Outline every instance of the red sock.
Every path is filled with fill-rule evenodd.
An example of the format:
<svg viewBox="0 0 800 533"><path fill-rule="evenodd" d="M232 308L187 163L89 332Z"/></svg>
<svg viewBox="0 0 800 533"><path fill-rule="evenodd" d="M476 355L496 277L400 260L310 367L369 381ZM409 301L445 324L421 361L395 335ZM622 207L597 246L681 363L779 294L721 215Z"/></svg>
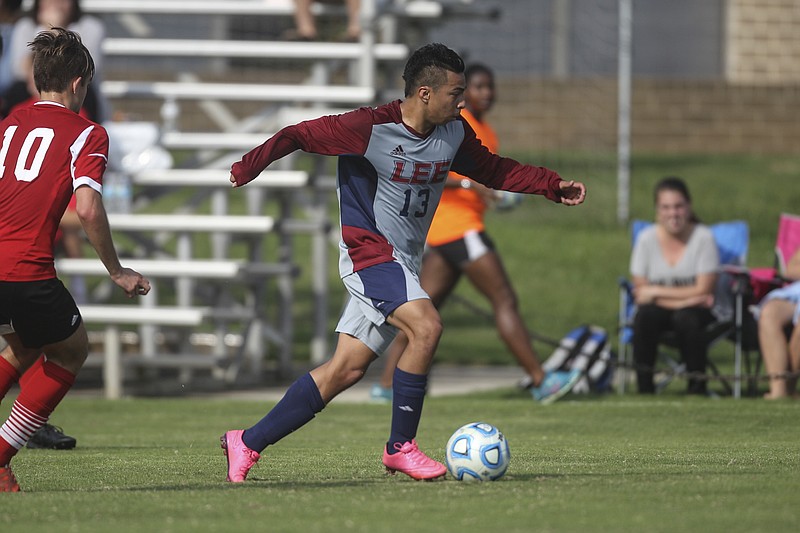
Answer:
<svg viewBox="0 0 800 533"><path fill-rule="evenodd" d="M13 365L4 358L0 356L0 402L3 399L10 389L12 385L20 379L19 373Z"/></svg>
<svg viewBox="0 0 800 533"><path fill-rule="evenodd" d="M31 377L35 374L37 370L41 368L45 360L45 356L41 355L28 369L21 377L20 375L19 383L21 388L25 387L26 383L30 381Z"/></svg>
<svg viewBox="0 0 800 533"><path fill-rule="evenodd" d="M36 365L25 374L32 374L27 377L19 395L13 405L11 413L5 423L0 428L0 466L7 465L11 459L27 442L32 434L47 421L50 415L74 383L75 375L52 362L45 361L40 365Z"/></svg>

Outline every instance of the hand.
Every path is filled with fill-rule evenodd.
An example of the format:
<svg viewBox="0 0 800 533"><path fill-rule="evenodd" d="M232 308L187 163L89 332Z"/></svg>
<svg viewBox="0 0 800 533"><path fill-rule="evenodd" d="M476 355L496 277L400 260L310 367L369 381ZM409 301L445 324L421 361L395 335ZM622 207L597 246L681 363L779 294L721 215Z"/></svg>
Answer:
<svg viewBox="0 0 800 533"><path fill-rule="evenodd" d="M561 203L570 206L582 204L585 199L586 193L586 189L583 183L572 180L568 181L562 181L558 184L561 192Z"/></svg>
<svg viewBox="0 0 800 533"><path fill-rule="evenodd" d="M633 287L632 291L635 303L639 305L645 305L654 303L656 299L659 286L651 285L642 285L637 287Z"/></svg>
<svg viewBox="0 0 800 533"><path fill-rule="evenodd" d="M145 295L149 293L151 287L148 279L132 269L123 267L118 274L111 276L111 279L124 291L128 298L133 298L138 295Z"/></svg>
<svg viewBox="0 0 800 533"><path fill-rule="evenodd" d="M237 177L231 172L230 177L229 175L229 180L234 188L238 188L244 186L255 178L255 176L251 177Z"/></svg>

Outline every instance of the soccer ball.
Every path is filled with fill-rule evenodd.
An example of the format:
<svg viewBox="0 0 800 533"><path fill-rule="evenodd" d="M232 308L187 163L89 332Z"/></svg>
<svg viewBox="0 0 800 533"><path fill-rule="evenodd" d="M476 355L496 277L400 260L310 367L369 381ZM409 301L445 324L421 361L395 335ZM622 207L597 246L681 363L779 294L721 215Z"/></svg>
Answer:
<svg viewBox="0 0 800 533"><path fill-rule="evenodd" d="M446 448L446 465L450 474L458 481L493 481L503 476L508 467L510 459L510 452L508 443L503 434L495 427L487 423L478 422L465 425L455 431L448 441Z"/></svg>
<svg viewBox="0 0 800 533"><path fill-rule="evenodd" d="M495 191L495 195L494 208L500 211L508 211L513 209L520 205L525 194L506 191Z"/></svg>

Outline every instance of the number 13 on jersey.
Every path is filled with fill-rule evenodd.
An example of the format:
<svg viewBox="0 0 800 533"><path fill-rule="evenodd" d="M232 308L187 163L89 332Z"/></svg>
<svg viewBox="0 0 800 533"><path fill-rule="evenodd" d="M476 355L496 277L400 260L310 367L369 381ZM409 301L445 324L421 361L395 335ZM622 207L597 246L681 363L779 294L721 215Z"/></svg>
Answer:
<svg viewBox="0 0 800 533"><path fill-rule="evenodd" d="M427 214L431 192L431 189L427 188L423 188L416 190L410 187L405 190L405 197L404 204L399 214L400 216L407 217L410 215L410 210L413 198L419 198L418 208L413 210L413 216L419 218L423 217Z"/></svg>

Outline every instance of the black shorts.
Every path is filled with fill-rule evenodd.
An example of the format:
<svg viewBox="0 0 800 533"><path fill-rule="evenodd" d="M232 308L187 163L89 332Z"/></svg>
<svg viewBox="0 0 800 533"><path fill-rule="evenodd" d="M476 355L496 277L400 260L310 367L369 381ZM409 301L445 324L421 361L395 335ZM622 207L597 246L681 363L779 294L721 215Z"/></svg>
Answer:
<svg viewBox="0 0 800 533"><path fill-rule="evenodd" d="M38 348L67 339L78 329L81 323L81 316L75 301L59 279L53 278L47 280L24 282L16 282L0 281L0 334L17 333L23 345L28 348Z"/></svg>
<svg viewBox="0 0 800 533"><path fill-rule="evenodd" d="M433 246L429 248L437 252L450 264L461 271L465 266L481 257L487 253L495 250L494 243L485 232L470 231L466 233L463 238L438 246Z"/></svg>

